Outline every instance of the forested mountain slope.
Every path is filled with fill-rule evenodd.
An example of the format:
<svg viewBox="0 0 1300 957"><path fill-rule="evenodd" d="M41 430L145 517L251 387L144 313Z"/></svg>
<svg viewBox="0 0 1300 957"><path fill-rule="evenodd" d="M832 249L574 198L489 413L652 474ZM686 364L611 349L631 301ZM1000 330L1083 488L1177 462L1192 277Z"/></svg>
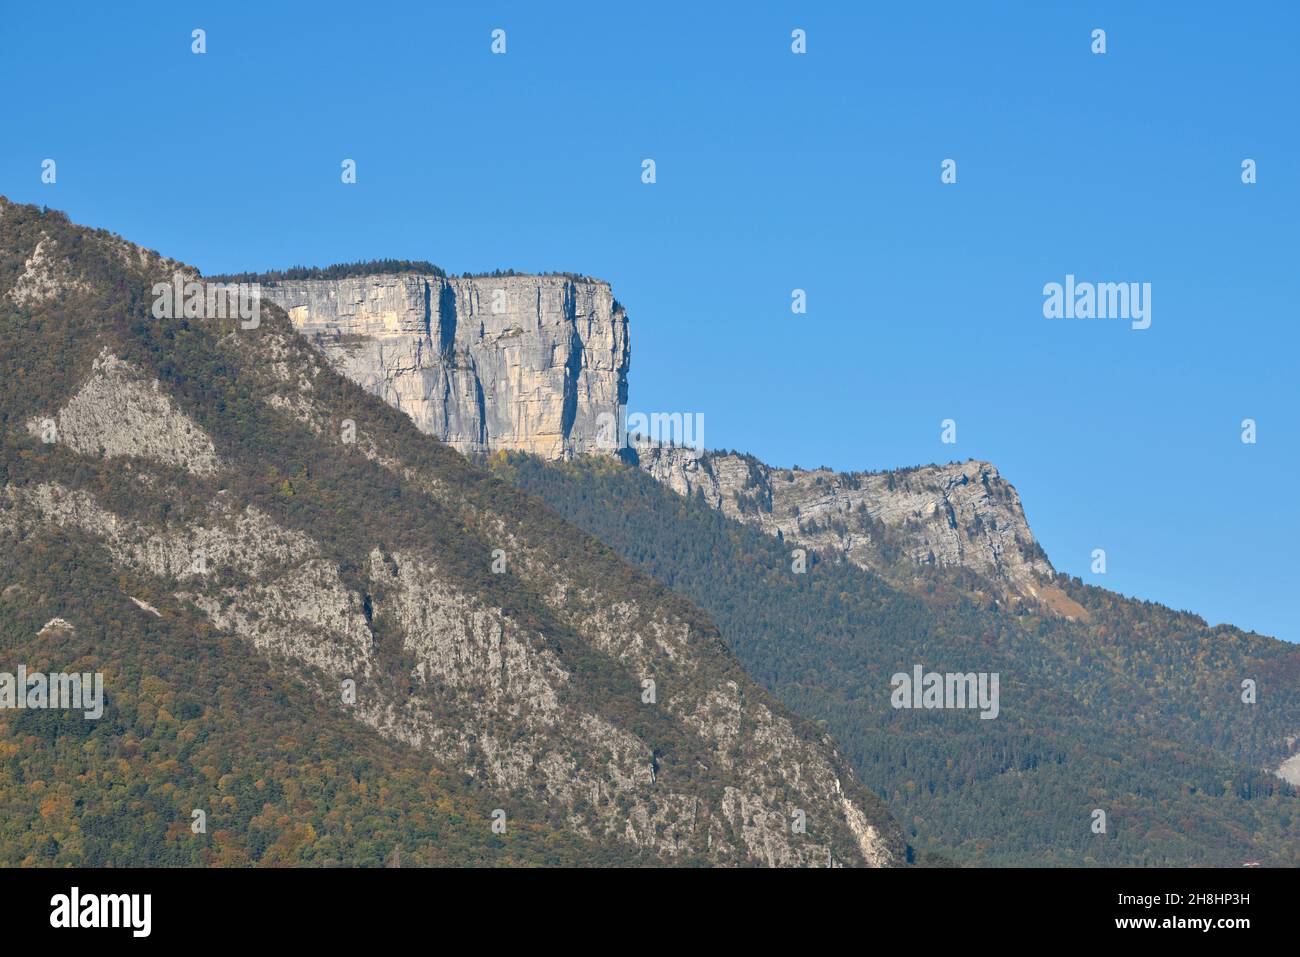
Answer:
<svg viewBox="0 0 1300 957"><path fill-rule="evenodd" d="M531 802L513 802L510 828L498 835L489 825L500 796L434 761L432 756L387 740L323 701L312 675L267 669L267 661L168 595L165 582L122 573L93 538L57 532L6 542L0 561L0 642L8 671L19 661L31 671L102 671L107 702L103 719L88 722L79 711L30 710L7 712L0 719L0 866L446 866L638 864L638 854L616 840L580 839Z"/></svg>
<svg viewBox="0 0 1300 957"><path fill-rule="evenodd" d="M80 752L93 776L55 787L48 778L83 759L64 733L15 712L0 713L10 761L0 802L50 817L53 845L0 847L4 859L91 863L194 860L193 848L168 842L196 801L207 800L210 833L226 832L219 854L262 862L283 837L291 860L373 864L400 845L417 859L472 863L489 850L494 860L801 865L891 865L906 859L901 833L879 799L860 785L825 733L793 715L748 677L707 616L530 497L495 479L329 368L274 305L261 303L260 323L158 310L161 284L196 274L109 234L73 226L62 214L0 201L0 538L7 557L5 657L30 664L72 657L104 675L108 707ZM76 843L94 795L107 795L114 825L143 850L133 855L107 840ZM177 652L187 643L229 681L203 672L189 688L153 643ZM318 761L351 778L338 800L357 802L353 818L316 784ZM247 661L267 684L242 706L221 691L247 678ZM31 631L47 614L72 623L67 647ZM269 793L287 750L302 757L301 775ZM455 820L488 831L443 843L431 835ZM384 789L410 813L388 814L368 795ZM498 810L506 831L531 828L525 839L493 840ZM450 783L403 794L404 783L436 779ZM364 845L343 841L339 831L375 833ZM38 778L58 799L32 804ZM138 752L159 757L146 770L130 762ZM286 821L280 802L306 816ZM126 793L104 788L107 773Z"/></svg>
<svg viewBox="0 0 1300 957"><path fill-rule="evenodd" d="M925 860L978 864L1239 865L1248 858L1289 865L1300 862L1300 834L1292 827L1298 800L1292 787L1266 771L1287 754L1300 719L1300 648L1226 627L1210 629L1197 617L1128 599L1056 575L1054 585L1088 611L1084 621L1021 607L1014 614L975 594L968 572L934 569L910 592L838 556L811 554L806 574L793 573L791 544L723 516L702 494L679 496L637 469L603 457L553 464L520 454L500 453L491 460L497 473L531 491L709 612L749 671L793 708L831 731L864 781L887 799ZM891 706L891 676L918 666L940 672L1000 673L1000 711L987 721L975 711L897 709ZM1257 703L1243 703L1241 681L1256 682ZM1105 812L1106 832L1094 832L1097 809Z"/></svg>

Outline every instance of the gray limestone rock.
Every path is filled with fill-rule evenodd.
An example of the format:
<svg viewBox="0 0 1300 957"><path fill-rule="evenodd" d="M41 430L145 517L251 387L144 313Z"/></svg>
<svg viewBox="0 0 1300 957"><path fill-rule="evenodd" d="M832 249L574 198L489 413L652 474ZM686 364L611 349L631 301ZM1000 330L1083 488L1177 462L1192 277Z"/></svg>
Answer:
<svg viewBox="0 0 1300 957"><path fill-rule="evenodd" d="M410 416L420 429L467 453L514 448L553 459L596 450L600 413L615 413L626 397L629 349L627 316L604 281L558 275L455 278L405 273L338 279L262 283L262 297L284 308L296 328L322 350L334 368Z"/></svg>

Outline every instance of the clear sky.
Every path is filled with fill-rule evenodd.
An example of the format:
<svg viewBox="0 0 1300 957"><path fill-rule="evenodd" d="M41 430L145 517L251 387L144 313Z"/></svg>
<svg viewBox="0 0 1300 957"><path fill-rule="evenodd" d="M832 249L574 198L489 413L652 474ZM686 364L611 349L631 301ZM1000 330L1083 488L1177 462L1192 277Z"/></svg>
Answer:
<svg viewBox="0 0 1300 957"><path fill-rule="evenodd" d="M1019 488L1030 521L1056 567L1096 583L1291 640L1300 640L1296 325L1300 206L1300 5L1293 3L655 3L643 4L84 3L65 7L0 0L0 194L48 205L214 273L388 257L432 260L450 271L569 270L609 279L632 319L631 410L704 412L706 445L748 451L774 464L874 469L973 457L990 460ZM1082 280L1152 283L1151 328L1133 331L1125 321L1043 318L1044 284ZM1107 574L1090 574L1092 549L1106 549ZM792 289L807 290L807 314L790 313ZM940 443L940 421L957 421L957 444ZM40 183L43 159L57 160L57 184ZM192 29L207 30L207 54L191 53ZM342 160L357 161L357 184L340 183ZM791 53L793 29L807 30L807 54ZM957 161L957 183L940 183L942 160ZM1257 420L1258 442L1241 442L1242 419ZM657 183L641 183L643 159L656 160ZM1240 181L1245 158L1257 161L1257 184ZM506 30L506 54L490 52L494 28ZM1106 30L1106 54L1091 53L1093 29Z"/></svg>

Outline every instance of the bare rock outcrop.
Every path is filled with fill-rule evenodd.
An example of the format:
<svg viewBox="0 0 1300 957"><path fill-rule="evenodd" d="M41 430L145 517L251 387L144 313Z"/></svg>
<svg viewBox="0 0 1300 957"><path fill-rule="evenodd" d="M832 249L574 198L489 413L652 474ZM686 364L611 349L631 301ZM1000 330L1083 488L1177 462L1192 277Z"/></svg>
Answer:
<svg viewBox="0 0 1300 957"><path fill-rule="evenodd" d="M69 289L83 291L87 288L86 284L73 277L55 247L55 241L44 235L24 263L24 270L6 294L14 304L21 306L35 306L50 301Z"/></svg>
<svg viewBox="0 0 1300 957"><path fill-rule="evenodd" d="M673 446L643 445L637 448L641 467L654 478L683 496L698 496L733 519L754 525L791 543L841 553L860 567L880 570L893 559L916 565L967 569L1021 597L1042 598L1055 571L1029 529L1018 494L992 464L975 460L878 473L837 473L828 469L806 470L773 468L751 457L730 453L700 454Z"/></svg>
<svg viewBox="0 0 1300 957"><path fill-rule="evenodd" d="M80 454L107 457L134 456L182 468L201 475L215 474L219 465L213 443L198 425L183 414L157 381L148 379L106 349L94 361L90 377L56 414L47 420L34 417L25 424L29 433L48 442L61 442Z"/></svg>
<svg viewBox="0 0 1300 957"><path fill-rule="evenodd" d="M600 414L617 412L620 401L625 401L629 353L627 316L604 281L558 275L456 278L406 273L338 279L262 282L262 298L284 308L296 328L322 350L335 369L409 415L420 429L467 453L515 448L552 459L596 450Z"/></svg>

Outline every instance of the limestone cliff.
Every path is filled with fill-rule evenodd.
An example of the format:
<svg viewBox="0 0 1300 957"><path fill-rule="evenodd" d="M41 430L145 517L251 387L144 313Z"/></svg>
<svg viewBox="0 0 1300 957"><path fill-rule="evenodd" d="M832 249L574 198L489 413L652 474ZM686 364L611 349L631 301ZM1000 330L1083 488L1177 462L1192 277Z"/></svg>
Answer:
<svg viewBox="0 0 1300 957"><path fill-rule="evenodd" d="M557 275L454 278L406 273L346 278L262 283L262 297L284 308L295 327L323 351L335 369L410 416L418 428L469 454L507 447L554 459L595 450L599 414L614 413L626 398L629 351L627 316L604 281Z"/></svg>
<svg viewBox="0 0 1300 957"><path fill-rule="evenodd" d="M524 451L552 459L606 451L597 442L603 412L615 420L628 395L629 321L605 282L562 276L516 276L460 278L404 273L262 283L263 297L285 308L295 328L323 353L335 369L411 417L417 427L465 453ZM1048 583L1054 571L1030 530L1015 490L990 463L972 462L877 473L841 473L777 469L745 456L646 446L641 450L641 467L681 494L700 494L726 514L817 550L843 552L852 562L878 570L893 565L967 569L989 582L998 595L1044 602L1069 616L1079 613Z"/></svg>
<svg viewBox="0 0 1300 957"><path fill-rule="evenodd" d="M732 453L699 454L672 446L642 445L636 450L642 469L681 495L698 496L730 517L756 526L791 543L843 554L854 564L879 571L911 566L968 569L1008 595L1045 601L1070 615L1050 579L1055 572L1030 530L1018 494L990 462L971 461L882 472L837 473L828 469L806 470L773 468L749 456Z"/></svg>

